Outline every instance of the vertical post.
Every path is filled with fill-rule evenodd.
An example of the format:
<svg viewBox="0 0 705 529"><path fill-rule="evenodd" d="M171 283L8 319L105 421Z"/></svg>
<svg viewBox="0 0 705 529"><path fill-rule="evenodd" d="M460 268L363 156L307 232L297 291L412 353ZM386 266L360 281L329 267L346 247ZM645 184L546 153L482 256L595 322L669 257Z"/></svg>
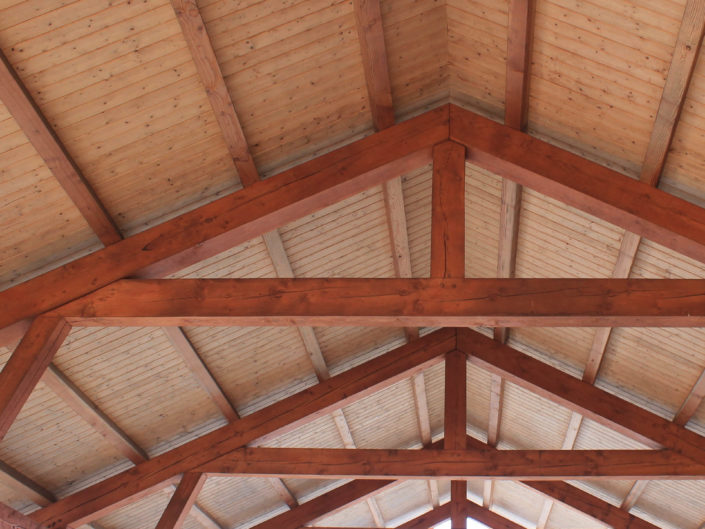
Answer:
<svg viewBox="0 0 705 529"><path fill-rule="evenodd" d="M467 364L466 355L459 351L452 351L446 355L445 380L444 448L453 450L466 449L466 368ZM465 529L466 525L465 505L467 500L467 481L453 480L451 484L451 529Z"/></svg>

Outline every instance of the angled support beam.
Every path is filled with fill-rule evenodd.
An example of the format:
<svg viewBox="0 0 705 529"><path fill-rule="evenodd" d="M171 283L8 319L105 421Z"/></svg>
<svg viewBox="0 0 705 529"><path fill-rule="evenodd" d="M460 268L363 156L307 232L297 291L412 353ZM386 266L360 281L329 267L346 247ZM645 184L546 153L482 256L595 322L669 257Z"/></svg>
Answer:
<svg viewBox="0 0 705 529"><path fill-rule="evenodd" d="M500 176L504 177L647 238L699 261L705 262L705 210L688 202L542 141L458 107L451 105L451 139L467 146L469 161Z"/></svg>
<svg viewBox="0 0 705 529"><path fill-rule="evenodd" d="M459 351L452 351L446 355L445 372L444 440L444 450L464 450L466 446L467 431L466 390L466 370L467 362L466 355ZM464 529L466 525L466 519L464 509L467 498L467 482L454 480L451 484L451 529Z"/></svg>
<svg viewBox="0 0 705 529"><path fill-rule="evenodd" d="M450 504L447 503L441 506L435 507L431 510L407 522L396 527L395 529L428 529L446 520L450 517Z"/></svg>
<svg viewBox="0 0 705 529"><path fill-rule="evenodd" d="M117 449L120 454L136 464L148 460L147 454L79 389L57 368L53 365L49 365L41 378L42 382L67 404L70 408L90 425L96 432Z"/></svg>
<svg viewBox="0 0 705 529"><path fill-rule="evenodd" d="M471 363L499 375L523 388L534 392L552 401L653 448L666 448L696 460L705 460L705 438L607 392L573 377L559 370L468 329L458 329L458 348L468 354Z"/></svg>
<svg viewBox="0 0 705 529"><path fill-rule="evenodd" d="M678 411L672 422L684 427L695 413L705 398L705 370L704 370L692 388L688 396Z"/></svg>
<svg viewBox="0 0 705 529"><path fill-rule="evenodd" d="M135 275L142 277L162 277L337 202L431 161L431 147L448 136L448 107L444 106L336 150L175 218L0 293L0 328L42 313L124 277Z"/></svg>
<svg viewBox="0 0 705 529"><path fill-rule="evenodd" d="M669 70L640 174L640 180L651 186L657 186L663 170L699 54L705 32L705 8L700 0L690 0L686 5ZM631 232L625 232L612 276L618 278L628 277L636 256L641 237ZM591 383L595 382L610 336L611 328L600 328L596 332L590 352L583 379Z"/></svg>
<svg viewBox="0 0 705 529"><path fill-rule="evenodd" d="M101 203L84 178L51 126L46 120L4 55L0 53L0 98L52 173L94 232L106 247L123 239L119 230Z"/></svg>
<svg viewBox="0 0 705 529"><path fill-rule="evenodd" d="M263 442L308 423L323 415L348 405L424 370L440 362L444 354L455 348L456 340L454 330L440 330L380 356L304 391L292 396L158 456L133 468L80 491L32 514L35 520L56 526L85 523L97 518L105 512L156 489L163 488L180 473L193 471L213 459L239 449L254 441Z"/></svg>
<svg viewBox="0 0 705 529"><path fill-rule="evenodd" d="M432 230L431 239L431 278L464 278L465 263L465 147L454 142L444 142L435 146L433 150Z"/></svg>
<svg viewBox="0 0 705 529"><path fill-rule="evenodd" d="M51 362L53 358L69 332L70 328L64 317L55 316L41 316L36 318L0 374L0 441L4 438L18 414Z"/></svg>
<svg viewBox="0 0 705 529"><path fill-rule="evenodd" d="M492 529L525 529L524 527L503 517L487 508L478 505L468 500L467 499L464 506L464 514L474 520L483 524Z"/></svg>
<svg viewBox="0 0 705 529"><path fill-rule="evenodd" d="M156 529L181 529L202 488L205 483L207 477L205 474L191 473L185 473L182 477L166 508L157 524Z"/></svg>
<svg viewBox="0 0 705 529"><path fill-rule="evenodd" d="M695 327L705 325L705 280L597 279L328 279L212 279L122 280L65 306L56 312L76 326L203 326L224 325L253 326L285 325L326 326L337 325L380 326L542 326L674 326Z"/></svg>

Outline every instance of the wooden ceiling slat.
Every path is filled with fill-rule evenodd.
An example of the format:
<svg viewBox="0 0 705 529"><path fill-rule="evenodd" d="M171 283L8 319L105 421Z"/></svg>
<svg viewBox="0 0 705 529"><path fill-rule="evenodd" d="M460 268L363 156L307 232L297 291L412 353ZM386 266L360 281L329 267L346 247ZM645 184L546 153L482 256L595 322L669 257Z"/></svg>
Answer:
<svg viewBox="0 0 705 529"><path fill-rule="evenodd" d="M347 278L307 279L211 279L121 280L65 306L58 312L75 326L198 326L231 325L245 326L296 325L329 326L343 325L372 326L476 326L481 325L520 326L701 326L705 323L704 280L598 279L372 279Z"/></svg>
<svg viewBox="0 0 705 529"><path fill-rule="evenodd" d="M52 493L17 470L4 462L0 461L0 483L18 492L37 505L44 507L56 501L56 497Z"/></svg>
<svg viewBox="0 0 705 529"><path fill-rule="evenodd" d="M205 474L193 473L184 473L167 506L157 524L156 529L181 529L205 482L207 477Z"/></svg>
<svg viewBox="0 0 705 529"><path fill-rule="evenodd" d="M234 451L194 467L195 471L223 475L250 475L306 478L387 479L425 478L432 476L441 479L455 479L496 478L516 480L631 479L642 477L650 479L705 479L705 464L670 450L495 450L491 449L477 450L449 449L435 450L284 448L247 448Z"/></svg>
<svg viewBox="0 0 705 529"><path fill-rule="evenodd" d="M0 303L5 309L0 316L1 328L52 308L126 275L136 274L145 277L162 277L305 215L346 198L429 161L431 145L448 137L448 107L442 107L336 150L261 182L206 205L84 257L0 293Z"/></svg>
<svg viewBox="0 0 705 529"><path fill-rule="evenodd" d="M162 454L129 470L84 489L32 514L34 520L62 525L86 523L150 490L164 487L177 474L190 471L219 454L238 449L256 440L260 442L294 429L334 410L339 409L440 362L444 354L455 347L455 332L447 330L441 330L384 354L339 375L203 436Z"/></svg>
<svg viewBox="0 0 705 529"><path fill-rule="evenodd" d="M112 219L81 173L78 167L50 125L44 117L5 56L0 51L0 97L20 127L86 221L104 245L108 246L122 240L122 236Z"/></svg>
<svg viewBox="0 0 705 529"><path fill-rule="evenodd" d="M48 367L57 351L70 331L70 327L64 318L53 316L41 316L36 318L20 343L0 373L0 441L5 436L23 406Z"/></svg>

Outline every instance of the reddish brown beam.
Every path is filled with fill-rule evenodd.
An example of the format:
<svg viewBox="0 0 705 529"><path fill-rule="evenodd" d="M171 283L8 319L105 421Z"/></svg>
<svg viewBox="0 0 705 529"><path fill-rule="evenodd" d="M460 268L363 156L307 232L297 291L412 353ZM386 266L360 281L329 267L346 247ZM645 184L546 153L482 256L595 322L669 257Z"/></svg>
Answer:
<svg viewBox="0 0 705 529"><path fill-rule="evenodd" d="M467 146L471 162L497 174L640 235L697 260L705 261L705 210L693 204L547 143L458 107L451 105L451 139Z"/></svg>
<svg viewBox="0 0 705 529"><path fill-rule="evenodd" d="M525 529L524 527L484 507L478 505L468 500L467 499L463 507L465 515L476 521L481 523L492 529Z"/></svg>
<svg viewBox="0 0 705 529"><path fill-rule="evenodd" d="M193 473L185 473L182 477L166 508L157 524L156 529L181 529L205 482L207 477L205 474Z"/></svg>
<svg viewBox="0 0 705 529"><path fill-rule="evenodd" d="M425 479L432 477L439 479L473 479L484 478L517 480L618 479L705 479L705 464L668 450L447 450L413 450L286 448L262 448L256 447L237 450L197 466L195 471L211 474L291 477L317 479Z"/></svg>
<svg viewBox="0 0 705 529"><path fill-rule="evenodd" d="M194 471L201 465L255 441L262 442L297 428L335 410L340 409L371 394L394 384L440 362L444 354L455 348L455 331L441 330L398 348L292 396L158 456L135 467L62 499L50 506L32 514L35 520L60 526L65 525L78 525L97 518L150 489L160 487L180 473Z"/></svg>
<svg viewBox="0 0 705 529"><path fill-rule="evenodd" d="M1 292L0 305L4 309L0 315L0 328L56 307L126 276L162 277L337 202L430 161L431 146L448 138L448 107L444 106L336 150L149 229L113 245Z"/></svg>
<svg viewBox="0 0 705 529"><path fill-rule="evenodd" d="M459 351L452 351L446 355L445 370L444 440L444 449L453 450L464 450L466 446L467 430L466 373L467 359L465 354ZM464 507L467 500L467 483L463 481L451 481L451 497L450 501L451 507L450 516L452 529L463 529L467 525L464 513Z"/></svg>
<svg viewBox="0 0 705 529"><path fill-rule="evenodd" d="M159 326L230 325L253 326L288 325L324 326L338 325L381 326L512 326L677 326L696 327L705 325L705 280L592 279L329 279L212 279L122 280L65 306L59 312L74 326Z"/></svg>
<svg viewBox="0 0 705 529"><path fill-rule="evenodd" d="M661 446L701 461L705 460L705 438L620 398L506 346L468 329L458 329L458 348L468 354L471 363L502 376L507 380L610 428L614 429L624 435L655 448Z"/></svg>
<svg viewBox="0 0 705 529"><path fill-rule="evenodd" d="M445 142L434 146L433 153L432 217L431 252L431 277L442 278L464 278L465 262L465 147L453 142Z"/></svg>
<svg viewBox="0 0 705 529"><path fill-rule="evenodd" d="M70 328L64 317L55 316L41 316L35 319L31 326L3 369L0 373L0 440L4 438L18 414L51 362L55 354L68 334Z"/></svg>
<svg viewBox="0 0 705 529"><path fill-rule="evenodd" d="M428 529L448 519L450 515L450 504L444 504L444 505L436 507L425 513L420 515L415 518L396 527L395 529Z"/></svg>
<svg viewBox="0 0 705 529"><path fill-rule="evenodd" d="M519 130L525 130L528 119L528 101L530 74L532 40L534 11L534 0L510 0L508 11L509 15L507 50L506 81L505 98L505 124Z"/></svg>
<svg viewBox="0 0 705 529"><path fill-rule="evenodd" d="M30 518L13 509L0 501L0 529L47 529L47 526L36 522Z"/></svg>
<svg viewBox="0 0 705 529"><path fill-rule="evenodd" d="M37 152L100 240L107 246L122 240L121 234L105 209L82 175L79 169L61 142L51 126L44 117L5 56L0 51L0 98Z"/></svg>
<svg viewBox="0 0 705 529"><path fill-rule="evenodd" d="M393 125L395 121L394 111L383 29L382 18L379 0L354 0L353 4L364 72L373 120L376 130L381 130Z"/></svg>

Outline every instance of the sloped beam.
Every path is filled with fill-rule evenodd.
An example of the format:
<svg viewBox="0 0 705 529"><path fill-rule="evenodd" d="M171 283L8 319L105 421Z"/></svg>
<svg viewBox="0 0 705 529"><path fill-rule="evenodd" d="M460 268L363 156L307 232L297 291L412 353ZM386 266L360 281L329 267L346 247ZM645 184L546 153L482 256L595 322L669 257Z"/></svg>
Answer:
<svg viewBox="0 0 705 529"><path fill-rule="evenodd" d="M170 220L94 253L1 292L0 304L4 309L0 316L0 328L46 311L126 276L162 277L337 202L430 161L431 146L448 138L448 107L444 106L331 152Z"/></svg>
<svg viewBox="0 0 705 529"><path fill-rule="evenodd" d="M125 457L134 463L139 463L148 459L147 454L106 415L55 366L49 365L41 378L42 382L60 398L76 413L89 424L92 428L115 448Z"/></svg>
<svg viewBox="0 0 705 529"><path fill-rule="evenodd" d="M525 529L524 527L511 521L492 511L487 508L478 505L468 500L466 500L464 507L465 515L483 524L492 529Z"/></svg>
<svg viewBox="0 0 705 529"><path fill-rule="evenodd" d="M235 325L244 326L295 325L318 326L345 325L394 326L584 326L678 326L693 327L705 325L705 280L593 279L330 279L212 279L122 280L65 306L59 312L73 326L142 326Z"/></svg>
<svg viewBox="0 0 705 529"><path fill-rule="evenodd" d="M56 497L48 490L14 468L0 460L0 483L12 490L16 491L37 505L44 507L56 501Z"/></svg>
<svg viewBox="0 0 705 529"><path fill-rule="evenodd" d="M323 415L346 406L424 370L440 362L443 355L455 347L455 331L442 329L389 352L292 396L158 456L135 467L62 499L50 506L32 514L35 520L57 526L84 523L97 518L117 505L128 503L134 498L156 488L163 487L178 474L191 471L213 459L238 449L254 441L263 442L308 423Z"/></svg>
<svg viewBox="0 0 705 529"><path fill-rule="evenodd" d="M379 0L354 0L353 4L368 95L375 128L381 130L393 125L395 120L391 88L383 30L381 10Z"/></svg>
<svg viewBox="0 0 705 529"><path fill-rule="evenodd" d="M304 503L291 510L278 515L255 526L251 529L280 529L284 527L300 527L324 516L331 515L353 503L362 501L396 484L396 482L388 480L357 480L344 485Z"/></svg>
<svg viewBox="0 0 705 529"><path fill-rule="evenodd" d="M654 448L663 447L697 460L705 460L705 438L607 392L573 377L557 369L468 329L458 329L458 348L469 355L469 361L518 385L601 424L614 429L620 433Z"/></svg>
<svg viewBox="0 0 705 529"><path fill-rule="evenodd" d="M458 450L417 450L286 448L258 448L236 450L195 467L195 471L221 475L245 475L308 478L381 479L397 479L429 478L463 480L481 478L524 480L542 479L549 480L588 479L592 480L645 478L654 479L705 479L705 464L668 450Z"/></svg>
<svg viewBox="0 0 705 529"><path fill-rule="evenodd" d="M448 519L450 515L450 504L445 504L435 508L407 522L396 527L395 529L427 529Z"/></svg>
<svg viewBox="0 0 705 529"><path fill-rule="evenodd" d="M465 150L463 146L453 142L444 142L433 147L432 219L431 248L431 277L440 278L464 278L465 263Z"/></svg>
<svg viewBox="0 0 705 529"><path fill-rule="evenodd" d="M30 518L15 510L0 501L0 529L47 529L47 526L36 522Z"/></svg>
<svg viewBox="0 0 705 529"><path fill-rule="evenodd" d="M191 473L185 473L182 477L166 508L157 524L156 529L181 529L205 482L207 477L205 474Z"/></svg>
<svg viewBox="0 0 705 529"><path fill-rule="evenodd" d="M68 334L70 328L64 317L55 316L41 316L35 319L31 326L3 369L0 373L0 441L4 438L18 414L51 362L55 354Z"/></svg>
<svg viewBox="0 0 705 529"><path fill-rule="evenodd" d="M705 7L700 0L690 0L686 5L669 70L640 174L640 180L651 186L657 186L671 145L701 47L705 30ZM606 349L611 330L610 328L601 328L596 331L583 379L594 384ZM641 237L628 231L623 238L613 276L617 278L628 277L636 256Z"/></svg>
<svg viewBox="0 0 705 529"><path fill-rule="evenodd" d="M446 355L445 370L445 395L444 418L444 450L464 450L466 446L467 431L466 390L466 368L467 362L466 355L459 351L452 351ZM467 482L454 480L451 484L451 529L465 529L466 521L464 513L464 507L467 500Z"/></svg>
<svg viewBox="0 0 705 529"><path fill-rule="evenodd" d="M686 201L547 143L458 107L451 105L451 139L467 146L469 161L500 176L504 177L647 238L701 262L705 262L705 210Z"/></svg>
<svg viewBox="0 0 705 529"><path fill-rule="evenodd" d="M221 71L217 59L195 0L170 0L173 7L200 78L205 88L210 103L228 149L244 187L259 181L259 175L248 147L243 131Z"/></svg>
<svg viewBox="0 0 705 529"><path fill-rule="evenodd" d="M101 203L84 178L51 126L46 120L4 55L0 51L0 98L24 133L91 228L106 247L123 239L119 230Z"/></svg>

